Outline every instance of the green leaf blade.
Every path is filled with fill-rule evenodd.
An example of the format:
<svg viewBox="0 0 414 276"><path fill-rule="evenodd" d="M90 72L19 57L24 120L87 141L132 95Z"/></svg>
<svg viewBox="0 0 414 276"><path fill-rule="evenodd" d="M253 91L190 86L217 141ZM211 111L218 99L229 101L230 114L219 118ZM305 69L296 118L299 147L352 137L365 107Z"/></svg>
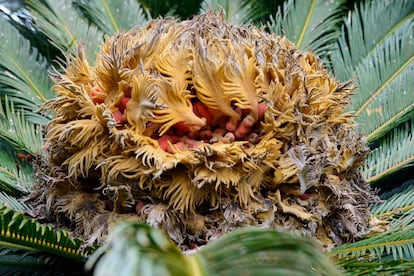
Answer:
<svg viewBox="0 0 414 276"><path fill-rule="evenodd" d="M279 9L275 16L270 18L269 29L273 32L280 35L283 34L299 48L305 50L311 49L317 54L323 56L329 52L329 47L326 46L334 43L340 34L339 29L337 26L341 21L341 17L343 12L343 5L344 1L328 1L314 0L310 1L304 0L289 0L284 2L283 7Z"/></svg>
<svg viewBox="0 0 414 276"><path fill-rule="evenodd" d="M141 26L148 22L147 16L138 1L132 0L116 1L96 0L85 2L83 1L79 3L80 7L88 14L92 23L102 30L105 34L112 35L119 32L126 31L135 26Z"/></svg>
<svg viewBox="0 0 414 276"><path fill-rule="evenodd" d="M64 52L68 51L70 49L75 49L81 44L85 45L87 59L91 62L95 61L95 56L99 46L103 40L103 34L96 26L92 25L75 9L70 0L56 1L47 0L44 4L40 1L29 1L28 4L34 17L36 18L36 22L42 31L58 49Z"/></svg>

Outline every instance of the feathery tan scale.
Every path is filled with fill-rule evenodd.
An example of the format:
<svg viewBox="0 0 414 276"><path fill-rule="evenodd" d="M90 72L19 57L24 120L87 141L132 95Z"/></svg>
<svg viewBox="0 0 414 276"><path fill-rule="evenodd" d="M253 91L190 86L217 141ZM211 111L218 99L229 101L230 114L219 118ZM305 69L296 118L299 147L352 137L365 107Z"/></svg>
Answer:
<svg viewBox="0 0 414 276"><path fill-rule="evenodd" d="M342 84L330 77L320 60L311 53L301 52L287 40L251 26L235 26L225 21L222 15L208 13L180 23L171 18L154 20L141 28L136 28L107 39L93 65L87 64L82 48L70 59L63 74L53 73L57 97L44 106L56 115L46 129L46 152L38 166L38 185L32 196L39 212L92 243L102 241L112 223L118 219L143 220L166 231L184 250L201 245L235 228L250 225L287 229L317 237L327 249L336 244L363 236L368 226L369 215L368 203L374 198L358 171L368 151L363 138L353 130L353 116L343 113L354 87L348 83Z"/></svg>

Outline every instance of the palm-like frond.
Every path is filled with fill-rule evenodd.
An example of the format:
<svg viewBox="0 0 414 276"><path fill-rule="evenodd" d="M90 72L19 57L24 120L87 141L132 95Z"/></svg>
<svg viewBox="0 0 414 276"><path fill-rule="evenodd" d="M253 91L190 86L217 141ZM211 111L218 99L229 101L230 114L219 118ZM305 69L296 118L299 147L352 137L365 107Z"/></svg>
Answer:
<svg viewBox="0 0 414 276"><path fill-rule="evenodd" d="M4 247L0 247L0 275L58 275L62 276L66 275L70 276L75 275L88 275L83 268L83 262L58 257L47 254L35 252L27 252L26 250L16 249Z"/></svg>
<svg viewBox="0 0 414 276"><path fill-rule="evenodd" d="M413 217L414 211L410 209L410 211L403 213L400 218L392 222L390 228L384 232L354 243L350 243L339 246L333 249L332 254L339 259L344 259L344 262L355 260L351 258L359 258L360 261L380 261L391 256L395 260L414 260L414 222Z"/></svg>
<svg viewBox="0 0 414 276"><path fill-rule="evenodd" d="M271 229L246 228L237 230L210 243L203 248L193 256L199 262L205 265L207 275L307 275L311 274L318 275L342 275L339 269L321 252L316 244L311 239L285 232L281 232Z"/></svg>
<svg viewBox="0 0 414 276"><path fill-rule="evenodd" d="M368 59L372 56L374 49L386 43L387 39L404 25L408 22L412 20L414 13L414 2L410 0L392 1L381 0L377 1L362 1L350 15L344 26L340 40L338 42L338 47L332 54L332 63L334 71L336 77L342 81L349 80L357 76L356 69L362 62Z"/></svg>
<svg viewBox="0 0 414 276"><path fill-rule="evenodd" d="M410 267L413 263L414 253L414 222L413 218L414 210L414 179L406 182L401 186L381 195L385 202L376 204L371 207L373 213L380 221L385 222L376 226L377 230L381 230L385 231L361 241L340 246L335 248L332 253L340 265L346 269L348 273L354 275L378 273L382 273L390 275L385 273L407 273Z"/></svg>
<svg viewBox="0 0 414 276"><path fill-rule="evenodd" d="M414 69L414 49L413 45L414 25L414 1L402 1L392 2L383 0L363 3L359 6L345 24L342 36L338 43L338 47L332 54L332 62L335 75L342 81L357 77L359 88L352 100L352 108L358 117L357 121L361 123L361 129L367 136L368 141L373 141L379 138L401 122L410 118L414 107L414 85L411 79Z"/></svg>
<svg viewBox="0 0 414 276"><path fill-rule="evenodd" d="M372 205L371 209L372 213L381 219L386 219L393 215L408 211L414 208L414 179L405 182L400 186L387 193L380 195L385 201L384 203Z"/></svg>
<svg viewBox="0 0 414 276"><path fill-rule="evenodd" d="M24 203L20 201L15 197L3 192L0 192L0 205L3 205L11 209L18 211L24 211L31 210L32 208L32 206L28 204Z"/></svg>
<svg viewBox="0 0 414 276"><path fill-rule="evenodd" d="M111 1L105 0L95 0L91 1L80 1L79 5L89 16L89 20L105 33L113 36L115 33L128 30L134 26L141 26L147 22L147 16L144 11L136 0Z"/></svg>
<svg viewBox="0 0 414 276"><path fill-rule="evenodd" d="M81 248L82 242L80 239L74 239L70 238L69 233L61 230L55 230L53 226L49 225L43 225L33 219L28 217L21 213L13 210L2 205L0 205L0 245L4 246L11 245L22 249L46 252L56 255L66 257L72 259L83 260L94 248L91 247Z"/></svg>
<svg viewBox="0 0 414 276"><path fill-rule="evenodd" d="M0 191L9 193L8 194L17 196L28 191L28 190L33 184L33 169L29 160L19 160L16 155L16 152L10 149L0 145ZM0 198L0 204L3 202Z"/></svg>
<svg viewBox="0 0 414 276"><path fill-rule="evenodd" d="M153 275L200 275L196 273L192 274L188 273L190 267L187 266L184 256L171 240L160 231L152 228L147 224L132 222L120 222L108 236L107 243L100 247L88 260L86 266L89 270L96 264L98 264L94 270L94 275L145 275L149 276Z"/></svg>
<svg viewBox="0 0 414 276"><path fill-rule="evenodd" d="M302 0L289 0L284 2L283 8L279 7L278 11L275 16L271 17L269 28L272 32L279 34L283 34L299 48L306 50L313 50L317 55L324 56L330 51L332 43L336 42L340 35L338 24L341 22L341 17L344 10L343 5L344 1Z"/></svg>
<svg viewBox="0 0 414 276"><path fill-rule="evenodd" d="M363 171L364 175L368 182L373 183L392 173L393 173L413 164L414 160L414 119L406 122L395 128L383 138L381 140L378 148L374 149L368 157Z"/></svg>
<svg viewBox="0 0 414 276"><path fill-rule="evenodd" d="M95 26L90 24L85 18L81 16L80 12L74 8L71 0L55 1L45 0L47 1L28 1L28 4L35 19L35 23L39 26L41 30L59 50L65 52L69 49L78 47L80 43L86 44L86 56L89 61L93 61L99 45L103 39L103 33Z"/></svg>
<svg viewBox="0 0 414 276"><path fill-rule="evenodd" d="M30 42L26 39L8 22L0 17L0 38L2 42L0 44L0 84L2 87L0 90L0 95L8 95L13 98L14 103L17 107L22 108L26 111L26 118L36 123L46 123L45 119L41 116L33 112L38 109L40 104L51 98L54 94L51 89L52 83L48 76L47 71L49 67L45 59L40 55L36 49L31 47Z"/></svg>
<svg viewBox="0 0 414 276"><path fill-rule="evenodd" d="M39 126L29 122L25 118L24 113L15 109L13 102L8 100L7 96L0 100L0 141L8 145L16 151L35 156L37 152L41 150L42 144L42 134Z"/></svg>
<svg viewBox="0 0 414 276"><path fill-rule="evenodd" d="M204 0L201 4L199 13L204 13L210 10L218 12L221 10L223 10L225 14L226 20L235 24L248 23L253 21L263 16L265 13L262 2L258 1L236 0L235 1L229 0Z"/></svg>
<svg viewBox="0 0 414 276"><path fill-rule="evenodd" d="M360 64L356 69L356 73L358 77L358 84L359 88L352 100L352 105L362 130L367 137L369 142L374 141L405 119L410 118L414 109L414 82L411 80L414 73L414 44L413 40L414 30L414 20L404 24L381 44L373 50L371 55Z"/></svg>
<svg viewBox="0 0 414 276"><path fill-rule="evenodd" d="M356 79L359 87L352 99L352 108L357 116L356 120L360 125L361 130L366 136L369 143L381 146L374 148L368 159L364 173L369 182L376 182L412 163L414 159L414 153L412 149L412 125L404 124L397 128L395 127L412 117L414 113L414 85L411 79L414 71L414 49L413 45L414 27L414 1L390 1L382 0L380 1L365 1L360 3L346 21L342 30L342 35L330 57L335 75L342 80Z"/></svg>
<svg viewBox="0 0 414 276"><path fill-rule="evenodd" d="M95 275L108 275L112 274L125 275L225 275L308 275L311 270L316 275L341 275L339 269L332 264L328 258L319 251L314 243L309 238L305 238L288 233L267 229L249 228L237 230L210 243L193 255L184 256L176 246L160 231L152 228L145 224L133 222L124 222L115 227L110 236L107 243L97 250L87 263L89 268L96 264Z"/></svg>

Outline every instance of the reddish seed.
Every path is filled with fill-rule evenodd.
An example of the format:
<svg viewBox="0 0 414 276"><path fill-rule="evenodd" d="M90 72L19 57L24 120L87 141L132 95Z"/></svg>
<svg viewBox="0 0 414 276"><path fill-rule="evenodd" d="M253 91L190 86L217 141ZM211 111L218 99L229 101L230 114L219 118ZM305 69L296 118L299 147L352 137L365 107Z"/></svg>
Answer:
<svg viewBox="0 0 414 276"><path fill-rule="evenodd" d="M206 120L206 124L209 125L210 125L213 119L213 115L209 112L209 110L205 104L204 105L201 101L197 101L193 103L193 110L196 115L201 118L205 118Z"/></svg>
<svg viewBox="0 0 414 276"><path fill-rule="evenodd" d="M246 126L244 127L250 128L255 124L255 120L252 115L247 115L247 116L243 118L242 122L239 124L244 126Z"/></svg>
<svg viewBox="0 0 414 276"><path fill-rule="evenodd" d="M341 181L345 179L345 174L343 172L339 172L341 173L338 173L338 177L340 181Z"/></svg>
<svg viewBox="0 0 414 276"><path fill-rule="evenodd" d="M114 118L116 122L121 123L122 121L122 119L123 113L121 113L118 109L113 112Z"/></svg>
<svg viewBox="0 0 414 276"><path fill-rule="evenodd" d="M234 132L237 128L237 122L231 121L229 121L227 122L225 127L227 131L232 132Z"/></svg>
<svg viewBox="0 0 414 276"><path fill-rule="evenodd" d="M122 113L125 111L127 104L130 100L130 98L124 97L123 97L120 102L119 102L117 106Z"/></svg>
<svg viewBox="0 0 414 276"><path fill-rule="evenodd" d="M249 134L248 141L253 144L257 144L260 140L260 138L258 134L254 132L253 132Z"/></svg>
<svg viewBox="0 0 414 276"><path fill-rule="evenodd" d="M139 201L136 205L136 214L139 216L143 215L141 213L141 212L143 208L145 205L145 203L141 201Z"/></svg>
<svg viewBox="0 0 414 276"><path fill-rule="evenodd" d="M186 144L184 142L180 141L175 144L174 145L177 149L177 150L181 151L187 148Z"/></svg>
<svg viewBox="0 0 414 276"><path fill-rule="evenodd" d="M195 148L199 146L203 142L195 140L194 140L187 137L182 137L182 141L186 144L191 148Z"/></svg>
<svg viewBox="0 0 414 276"><path fill-rule="evenodd" d="M305 193L301 195L300 198L300 199L304 201L304 200L308 200L310 197L310 195Z"/></svg>
<svg viewBox="0 0 414 276"><path fill-rule="evenodd" d="M174 125L174 127L178 130L182 132L189 132L190 130L189 126L184 122L182 121L183 122L179 122Z"/></svg>
<svg viewBox="0 0 414 276"><path fill-rule="evenodd" d="M200 135L200 132L198 131L192 131L194 132L189 132L187 136L188 136L188 138L196 140L199 139Z"/></svg>
<svg viewBox="0 0 414 276"><path fill-rule="evenodd" d="M242 109L241 112L242 110L241 116L244 117L245 117L251 113L251 110L249 109Z"/></svg>
<svg viewBox="0 0 414 276"><path fill-rule="evenodd" d="M171 135L163 135L158 139L158 143L161 149L165 150L164 151L172 153L172 149L170 146L171 144L175 144L175 143L179 142L180 138L177 136Z"/></svg>
<svg viewBox="0 0 414 276"><path fill-rule="evenodd" d="M263 120L265 111L266 111L266 108L267 106L265 102L262 102L258 104L258 118L259 120Z"/></svg>
<svg viewBox="0 0 414 276"><path fill-rule="evenodd" d="M92 100L95 104L99 104L104 103L104 101L106 97L106 93L101 89L100 88L95 86L91 90L90 95L92 99Z"/></svg>
<svg viewBox="0 0 414 276"><path fill-rule="evenodd" d="M207 129L205 130L200 131L200 138L203 140L210 140L208 139L212 138L213 134L211 130Z"/></svg>
<svg viewBox="0 0 414 276"><path fill-rule="evenodd" d="M235 137L234 133L230 132L227 132L223 138L223 143L227 144L231 143L235 141Z"/></svg>

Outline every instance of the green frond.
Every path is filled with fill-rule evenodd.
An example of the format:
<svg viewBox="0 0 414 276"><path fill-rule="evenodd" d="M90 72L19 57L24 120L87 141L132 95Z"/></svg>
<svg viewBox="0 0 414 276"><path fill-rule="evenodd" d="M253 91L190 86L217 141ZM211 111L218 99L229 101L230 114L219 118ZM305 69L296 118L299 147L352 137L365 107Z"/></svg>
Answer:
<svg viewBox="0 0 414 276"><path fill-rule="evenodd" d="M303 237L286 232L278 231L271 229L249 228L241 228L223 236L216 240L212 241L193 256L206 266L207 275L297 275L343 275L336 266L335 266L310 238Z"/></svg>
<svg viewBox="0 0 414 276"><path fill-rule="evenodd" d="M267 12L263 6L262 2L258 1L236 0L203 0L199 12L200 13L204 13L210 10L214 11L219 12L223 9L226 19L230 22L236 24L248 23L253 21L263 16Z"/></svg>
<svg viewBox="0 0 414 276"><path fill-rule="evenodd" d="M88 19L106 34L113 35L116 33L128 30L134 26L143 26L147 21L147 15L136 0L113 1L103 0L94 0L92 1L81 1L79 4L82 9L89 15Z"/></svg>
<svg viewBox="0 0 414 276"><path fill-rule="evenodd" d="M393 260L414 260L414 222L413 218L414 210L410 210L401 215L399 219L392 221L389 230L357 242L340 245L334 248L331 253L334 257L340 260L348 261L358 257L360 261L381 261L392 257Z"/></svg>
<svg viewBox="0 0 414 276"><path fill-rule="evenodd" d="M360 128L367 137L367 141L371 142L379 138L391 129L406 119L410 118L414 110L414 83L412 79L414 72L414 20L401 26L401 28L386 39L383 44L374 49L371 56L362 62L356 69L356 73L358 76L358 90L352 99L352 107L356 112L357 120L360 124Z"/></svg>
<svg viewBox="0 0 414 276"><path fill-rule="evenodd" d="M183 255L179 249L160 231L152 228L146 224L134 222L122 222L116 226L110 235L106 244L99 248L87 263L87 267L91 268L96 265L94 272L97 275L177 275L272 275L310 275L341 275L339 269L322 253L311 239L297 236L289 233L266 229L250 228L239 229L211 242L192 255Z"/></svg>
<svg viewBox="0 0 414 276"><path fill-rule="evenodd" d="M83 260L86 256L90 254L93 249L92 247L81 248L83 242L79 239L73 239L69 237L69 233L61 230L56 230L52 225L43 225L31 218L19 212L13 210L4 206L0 205L0 246L13 247L33 251L40 251L50 253L55 255L73 259L78 259Z"/></svg>
<svg viewBox="0 0 414 276"><path fill-rule="evenodd" d="M414 179L405 182L400 186L395 188L391 191L386 194L381 195L381 197L384 201L383 203L379 203L372 206L371 209L372 213L381 219L385 217L393 216L394 214L398 215L399 213L408 211L414 208Z"/></svg>
<svg viewBox="0 0 414 276"><path fill-rule="evenodd" d="M367 261L356 258L340 262L340 264L345 270L347 275L357 276L362 275L374 275L378 276L401 275L412 275L414 272L414 261L401 260L397 261L393 260L376 262L371 261Z"/></svg>
<svg viewBox="0 0 414 276"><path fill-rule="evenodd" d="M0 98L0 142L2 142L17 152L20 152L34 156L42 149L42 135L40 126L27 121L25 118L24 112L20 110L15 110L14 102L9 100L7 96Z"/></svg>
<svg viewBox="0 0 414 276"><path fill-rule="evenodd" d="M29 160L21 160L16 156L16 152L5 146L0 146L0 192L5 192L11 195L17 196L27 192L29 188L33 185L33 168ZM0 204L3 202L0 198Z"/></svg>
<svg viewBox="0 0 414 276"><path fill-rule="evenodd" d="M338 47L332 54L332 63L336 77L342 81L346 81L359 76L355 70L362 62L372 56L374 49L384 44L389 37L408 22L412 21L414 14L414 1L410 0L391 1L385 0L379 0L375 1L361 1L359 6L356 6L354 11L350 15L349 19L345 23L341 38L338 42Z"/></svg>
<svg viewBox="0 0 414 276"><path fill-rule="evenodd" d="M159 230L152 228L148 224L124 221L116 225L107 238L107 242L98 249L88 260L86 267L90 270L95 264L94 275L144 275L148 276L155 275L201 275L199 274L188 273L188 268L186 265L184 256L176 245Z"/></svg>
<svg viewBox="0 0 414 276"><path fill-rule="evenodd" d="M53 97L54 93L51 89L52 83L47 73L49 67L45 58L40 55L36 48L32 48L29 41L25 38L7 21L0 17L0 83L1 87L0 91L0 95L9 95L13 100L17 107L25 109L26 118L36 123L45 123L47 120L40 115L33 112L40 107L39 106L49 99Z"/></svg>
<svg viewBox="0 0 414 276"><path fill-rule="evenodd" d="M24 250L10 248L4 247L0 247L0 275L57 275L61 276L65 275L69 276L76 275L90 275L85 272L83 267L84 263L80 261L73 260L54 256L47 254L36 252L28 252Z"/></svg>
<svg viewBox="0 0 414 276"><path fill-rule="evenodd" d="M35 21L42 31L58 49L64 52L77 47L82 43L85 45L86 56L89 61L94 61L98 47L101 43L103 39L103 33L95 26L90 24L72 4L72 0L53 1L47 0L45 1L27 1L28 5L31 9L31 13L35 17Z"/></svg>
<svg viewBox="0 0 414 276"><path fill-rule="evenodd" d="M374 183L386 176L390 174L398 171L406 167L414 165L414 119L408 121L395 128L382 138L378 147L374 149L368 157L362 173L369 183Z"/></svg>
<svg viewBox="0 0 414 276"><path fill-rule="evenodd" d="M20 201L14 197L7 194L8 193L0 192L0 205L3 205L11 209L18 211L22 211L31 210L32 208L32 206L28 204L24 203Z"/></svg>
<svg viewBox="0 0 414 276"><path fill-rule="evenodd" d="M320 56L324 56L330 51L332 44L340 37L340 29L337 25L341 22L341 18L343 14L344 4L343 0L332 1L316 0L289 0L284 2L283 7L279 7L278 11L275 15L271 17L268 26L271 31L279 35L283 34L299 48L305 50L311 50Z"/></svg>

